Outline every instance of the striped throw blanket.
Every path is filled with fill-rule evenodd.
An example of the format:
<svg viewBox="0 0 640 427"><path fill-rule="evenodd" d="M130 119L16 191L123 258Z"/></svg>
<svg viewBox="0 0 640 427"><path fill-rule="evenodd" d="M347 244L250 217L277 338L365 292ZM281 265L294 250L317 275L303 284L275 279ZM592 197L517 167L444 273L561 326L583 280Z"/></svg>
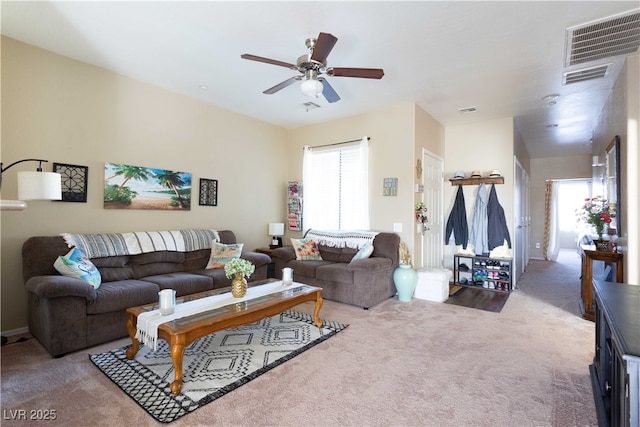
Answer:
<svg viewBox="0 0 640 427"><path fill-rule="evenodd" d="M80 250L89 258L94 258L125 255L133 255L157 251L170 251L187 252L202 249L210 249L213 241L219 241L219 236L216 230L202 229L191 229L189 230L142 232L114 233L92 234L77 234L61 233L69 247L76 247Z"/></svg>
<svg viewBox="0 0 640 427"><path fill-rule="evenodd" d="M305 234L305 238L312 239L318 243L326 246L342 248L345 247L359 249L368 242L372 242L375 237L380 232L370 231L346 231L342 230L328 231L324 231L311 229Z"/></svg>

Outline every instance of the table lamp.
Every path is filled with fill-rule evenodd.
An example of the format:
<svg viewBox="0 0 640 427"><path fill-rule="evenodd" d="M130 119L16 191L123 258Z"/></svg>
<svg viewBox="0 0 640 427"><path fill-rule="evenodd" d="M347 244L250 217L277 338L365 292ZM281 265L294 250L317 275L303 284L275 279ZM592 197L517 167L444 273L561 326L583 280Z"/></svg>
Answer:
<svg viewBox="0 0 640 427"><path fill-rule="evenodd" d="M273 236L272 237L272 241L270 247L271 248L282 247L282 238L280 237L284 235L284 223L268 223L268 229L269 235Z"/></svg>

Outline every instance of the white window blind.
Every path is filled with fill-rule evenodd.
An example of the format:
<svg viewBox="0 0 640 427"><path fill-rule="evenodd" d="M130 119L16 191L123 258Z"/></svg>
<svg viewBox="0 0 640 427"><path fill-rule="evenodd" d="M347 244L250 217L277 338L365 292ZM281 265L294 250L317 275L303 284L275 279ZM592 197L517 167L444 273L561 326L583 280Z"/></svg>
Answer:
<svg viewBox="0 0 640 427"><path fill-rule="evenodd" d="M304 191L303 218L305 231L311 228L326 230L369 230L368 181L368 137L358 144L318 148L305 148L303 168L303 185Z"/></svg>

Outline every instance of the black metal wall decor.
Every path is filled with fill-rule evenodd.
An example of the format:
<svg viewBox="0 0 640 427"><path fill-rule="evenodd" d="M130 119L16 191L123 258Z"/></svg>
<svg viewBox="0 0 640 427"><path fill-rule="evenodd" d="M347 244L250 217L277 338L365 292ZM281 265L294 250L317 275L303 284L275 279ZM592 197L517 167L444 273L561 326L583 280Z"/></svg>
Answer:
<svg viewBox="0 0 640 427"><path fill-rule="evenodd" d="M200 181L199 205L204 206L217 206L218 186L218 180L205 179L201 178Z"/></svg>
<svg viewBox="0 0 640 427"><path fill-rule="evenodd" d="M87 202L88 166L73 165L58 163L53 163L53 171L61 174L62 197L61 201L72 202Z"/></svg>

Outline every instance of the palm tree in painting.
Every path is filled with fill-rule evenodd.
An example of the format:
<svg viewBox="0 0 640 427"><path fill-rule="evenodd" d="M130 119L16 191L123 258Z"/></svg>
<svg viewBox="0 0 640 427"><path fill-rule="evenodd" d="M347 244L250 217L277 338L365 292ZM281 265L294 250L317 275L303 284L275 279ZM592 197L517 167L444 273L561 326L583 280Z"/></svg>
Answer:
<svg viewBox="0 0 640 427"><path fill-rule="evenodd" d="M148 181L150 172L148 168L119 164L113 164L114 174L112 177L106 179L107 181L112 178L116 176L123 176L124 180L118 189L117 194L119 194L126 185L128 181L132 179L142 181Z"/></svg>
<svg viewBox="0 0 640 427"><path fill-rule="evenodd" d="M178 189L186 185L185 181L183 180L178 172L166 170L161 170L163 171L159 173L155 173L155 177L162 186L171 189L175 192L177 200L181 208L187 208Z"/></svg>

